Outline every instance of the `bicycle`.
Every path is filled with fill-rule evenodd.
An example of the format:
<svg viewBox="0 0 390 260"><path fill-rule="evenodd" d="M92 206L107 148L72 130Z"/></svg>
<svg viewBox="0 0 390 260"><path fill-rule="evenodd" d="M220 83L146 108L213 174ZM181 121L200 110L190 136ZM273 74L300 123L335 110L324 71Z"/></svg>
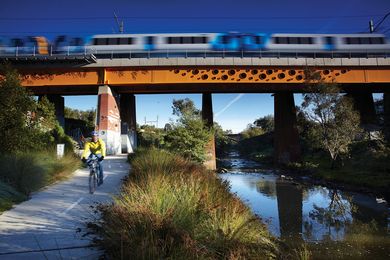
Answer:
<svg viewBox="0 0 390 260"><path fill-rule="evenodd" d="M89 178L89 190L90 194L93 194L95 192L96 188L98 185L98 178L99 172L98 157L95 155L93 155L87 159L87 164L90 171Z"/></svg>

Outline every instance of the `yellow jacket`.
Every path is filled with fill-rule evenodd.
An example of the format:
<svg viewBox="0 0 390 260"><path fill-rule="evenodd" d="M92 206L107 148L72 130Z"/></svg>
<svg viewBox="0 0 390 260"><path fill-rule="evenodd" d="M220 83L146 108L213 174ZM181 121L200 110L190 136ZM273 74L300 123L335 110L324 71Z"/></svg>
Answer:
<svg viewBox="0 0 390 260"><path fill-rule="evenodd" d="M91 142L86 142L84 147L84 151L82 155L82 158L85 158L90 154L88 153L101 154L102 156L106 156L106 151L105 144L103 140L99 138L97 142L89 141Z"/></svg>

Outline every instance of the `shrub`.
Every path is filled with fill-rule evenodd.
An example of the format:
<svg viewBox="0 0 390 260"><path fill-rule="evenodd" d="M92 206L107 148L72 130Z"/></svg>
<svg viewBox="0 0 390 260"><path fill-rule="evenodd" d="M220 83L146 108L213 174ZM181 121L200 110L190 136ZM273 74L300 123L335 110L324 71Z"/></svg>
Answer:
<svg viewBox="0 0 390 260"><path fill-rule="evenodd" d="M102 214L102 226L96 229L103 239L100 244L105 248L110 258L139 259L171 258L176 259L222 258L231 259L243 258L256 259L260 256L269 259L275 258L278 253L277 247L265 227L238 198L229 193L229 186L227 182L223 182L213 173L208 171L202 166L188 161L183 158L161 150L152 149L139 152L132 161L132 171L127 181L123 185L121 194L116 197L113 205L105 205L100 207Z"/></svg>

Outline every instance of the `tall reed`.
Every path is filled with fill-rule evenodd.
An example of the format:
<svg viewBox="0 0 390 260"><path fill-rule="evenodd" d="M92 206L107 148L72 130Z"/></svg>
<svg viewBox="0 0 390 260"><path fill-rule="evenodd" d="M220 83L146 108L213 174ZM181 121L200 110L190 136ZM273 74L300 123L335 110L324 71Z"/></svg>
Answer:
<svg viewBox="0 0 390 260"><path fill-rule="evenodd" d="M213 259L273 259L279 254L276 243L260 220L235 196L230 193L228 183L220 180L217 175L196 164L162 150L152 149L139 152L131 161L132 169L128 179L123 185L121 194L116 197L113 204L101 206L102 218L101 226L96 229L103 239L98 243L104 247L109 256L116 259L153 259L157 258L190 259L208 258Z"/></svg>

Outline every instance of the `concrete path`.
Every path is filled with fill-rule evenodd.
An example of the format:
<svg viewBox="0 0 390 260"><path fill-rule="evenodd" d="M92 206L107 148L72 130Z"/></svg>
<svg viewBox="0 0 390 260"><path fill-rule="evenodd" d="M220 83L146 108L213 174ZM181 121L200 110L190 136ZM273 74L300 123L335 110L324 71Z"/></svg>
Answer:
<svg viewBox="0 0 390 260"><path fill-rule="evenodd" d="M105 175L104 184L98 188L94 194L89 194L88 185L88 169L77 170L70 179L47 188L33 195L31 199L16 206L12 209L0 215L0 259L98 259L103 253L90 245L93 235L89 234L86 228L86 223L98 217L94 211L93 206L101 202L111 202L111 195L118 192L122 178L128 173L129 167L124 154L119 156L109 156L105 159L104 166Z"/></svg>

